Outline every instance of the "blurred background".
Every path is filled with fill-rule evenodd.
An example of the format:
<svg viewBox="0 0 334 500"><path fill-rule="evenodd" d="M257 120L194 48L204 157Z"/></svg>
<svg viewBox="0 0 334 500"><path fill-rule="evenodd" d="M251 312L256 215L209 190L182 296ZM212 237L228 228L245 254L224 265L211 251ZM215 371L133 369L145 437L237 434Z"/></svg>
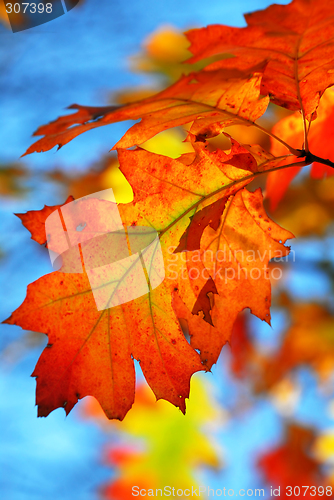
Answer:
<svg viewBox="0 0 334 500"><path fill-rule="evenodd" d="M225 346L219 361L211 373L194 375L186 417L165 401L155 402L138 369L138 385L135 405L123 422L108 422L93 398L84 398L66 418L63 409L55 410L49 417L38 419L34 401L35 381L30 375L47 340L46 335L23 331L18 327L0 324L0 383L1 389L0 410L0 493L5 500L70 499L86 500L131 498L131 485L147 488L206 486L216 490L264 488L266 498L270 498L270 486L303 485L334 485L334 337L333 298L334 276L333 225L334 191L333 178L313 180L307 169L295 178L288 192L273 212L267 204L269 216L296 235L289 262L271 264L282 268L282 278L273 282L272 329L246 311L237 319L231 345ZM70 104L98 105L127 102L149 95L169 84L192 68L181 62L190 57L182 31L215 23L244 26L243 13L267 7L271 3L264 0L241 0L204 3L198 0L159 2L148 0L122 2L113 0L81 0L78 6L52 22L14 34L9 30L4 9L0 3L0 104L0 221L0 319L5 320L24 300L27 285L52 270L47 250L36 244L14 214L62 203L71 193L75 198L112 186L118 202L130 201L133 192L118 169L116 155L108 152L130 125L122 123L96 129L80 136L60 150L20 158L32 141L31 134L41 125L55 119ZM142 146L151 151L176 157L189 150L184 130L174 130L161 134ZM270 147L267 137L251 128L231 126L228 131L239 141ZM260 124L269 128L290 113L271 106ZM227 142L215 138L211 146L228 148Z"/></svg>

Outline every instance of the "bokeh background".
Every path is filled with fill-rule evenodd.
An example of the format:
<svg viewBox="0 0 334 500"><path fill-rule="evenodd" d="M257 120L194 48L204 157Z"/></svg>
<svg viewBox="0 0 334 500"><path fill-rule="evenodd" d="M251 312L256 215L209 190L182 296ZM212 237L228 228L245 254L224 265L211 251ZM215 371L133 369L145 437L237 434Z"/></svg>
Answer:
<svg viewBox="0 0 334 500"><path fill-rule="evenodd" d="M138 370L138 391L135 405L123 422L108 423L91 397L81 401L68 416L60 408L45 419L37 419L34 403L35 380L30 377L42 349L47 342L46 336L1 324L0 411L0 493L5 500L131 498L130 486L141 483L146 488L173 486L180 488L202 485L212 488L241 489L264 488L268 499L271 485L333 484L334 456L334 337L333 300L334 268L333 231L334 187L331 179L313 181L305 170L294 182L289 192L271 217L299 238L291 243L293 252L289 262L281 263L283 278L273 284L272 328L246 313L239 317L233 336L232 348L227 345L212 373L194 375L186 417L166 402L155 403ZM203 2L199 0L142 1L82 0L78 6L65 15L47 24L14 34L8 28L3 8L0 29L0 222L0 319L6 319L24 300L27 284L52 271L47 251L29 238L29 234L14 214L62 203L70 193L77 197L112 186L119 202L131 199L131 190L118 171L116 157L108 152L130 124L123 123L97 129L80 136L60 150L20 158L32 141L31 135L38 126L54 119L70 104L103 105L112 102L125 102L150 93L175 80L185 68L179 62L187 57L186 42L180 33L190 28L216 23L245 26L242 13L267 7L267 0L244 0ZM182 143L182 130L162 135L145 145L150 150L175 156L187 151L188 146ZM237 138L246 143L258 142L269 148L267 140L250 129L234 130ZM271 107L262 121L268 128L286 113Z"/></svg>

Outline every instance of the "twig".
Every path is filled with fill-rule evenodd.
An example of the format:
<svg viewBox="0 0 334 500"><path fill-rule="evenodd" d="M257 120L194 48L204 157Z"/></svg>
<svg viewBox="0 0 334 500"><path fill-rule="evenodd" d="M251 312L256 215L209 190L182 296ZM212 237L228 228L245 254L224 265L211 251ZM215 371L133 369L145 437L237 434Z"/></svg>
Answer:
<svg viewBox="0 0 334 500"><path fill-rule="evenodd" d="M303 107L301 110L303 123L304 141L303 147L306 152L309 152L308 137L308 129L306 121L305 113Z"/></svg>
<svg viewBox="0 0 334 500"><path fill-rule="evenodd" d="M295 156L298 156L298 151L301 151L294 148L288 144L280 138L274 134L263 127L259 125L255 122L253 125L264 133L271 137L282 144L283 145Z"/></svg>
<svg viewBox="0 0 334 500"><path fill-rule="evenodd" d="M334 162L330 161L329 159L325 159L317 156L313 154L305 149L301 150L297 150L298 152L297 156L301 158L304 157L307 165L316 162L329 166L334 169Z"/></svg>

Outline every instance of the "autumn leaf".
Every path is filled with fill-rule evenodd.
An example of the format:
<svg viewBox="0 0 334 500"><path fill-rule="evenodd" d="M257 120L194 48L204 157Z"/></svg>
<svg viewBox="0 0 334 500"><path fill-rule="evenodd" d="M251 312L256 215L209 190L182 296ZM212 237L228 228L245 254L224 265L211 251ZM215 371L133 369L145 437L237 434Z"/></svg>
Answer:
<svg viewBox="0 0 334 500"><path fill-rule="evenodd" d="M169 128L193 122L190 132L195 134L209 137L221 132L223 127L234 124L252 125L258 117L263 115L269 102L267 97L260 98L260 86L262 75L262 68L255 68L244 73L238 70L220 70L208 73L204 72L192 73L183 77L177 82L165 90L153 96L138 102L119 107L112 106L104 107L93 107L73 105L68 109L77 109L77 113L60 117L55 121L47 125L42 126L33 134L45 136L29 147L25 154L50 150L57 145L59 149L80 134L91 129L124 120L142 120L130 128L123 137L112 149L125 148L141 144L158 133Z"/></svg>
<svg viewBox="0 0 334 500"><path fill-rule="evenodd" d="M122 171L133 187L135 194L134 203L120 207L122 219L131 222L133 217L142 224L148 223L160 232L162 248L167 248L167 259L170 276L174 278L173 306L177 316L188 321L192 346L201 351L201 358L206 367L210 368L216 361L224 344L230 339L230 334L237 313L245 307L250 307L253 313L269 322L270 286L267 274L250 292L246 299L244 276L240 278L238 272L231 280L232 293L230 294L226 285L222 295L227 297L226 316L217 315L216 322L212 320L207 294L216 290L212 278L216 283L216 278L229 281L222 269L210 270L210 264L204 261L198 249L203 231L207 225L219 226L227 198L252 179L252 171L261 170L267 164L272 165L272 156L261 164L259 151L259 162L237 143L233 142L232 147L233 157L219 151L210 154L200 142L193 145L198 149L196 159L188 167L186 171L179 161L172 161L160 155L151 166L153 157L140 149L136 152L123 150L118 152ZM244 230L249 237L241 236L244 241L244 247L237 249L247 258L246 252L258 251L263 231L269 228L267 240L263 244L263 255L254 258L254 268L259 269L259 259L262 259L260 268L264 269L276 250L285 255L287 250L279 240L284 241L294 236L274 224L270 227L264 211L258 214L264 221L258 235L257 221L247 219L249 214L242 204L235 210L238 214L237 218L245 220ZM164 204L168 203L168 226L163 225L161 215L161 194L164 188ZM208 196L208 188L212 189L215 182L232 186L227 189L214 191ZM256 207L255 214L262 204L262 197L259 191L252 202ZM239 162L241 155L244 159L246 172L229 164ZM202 202L192 195L193 185L204 194ZM256 300L255 290L258 294L258 304L263 301L266 305L261 310L251 303ZM183 186L187 191L181 192L174 180L183 177ZM171 254L171 249L180 250L187 250L185 257ZM238 245L238 234L233 235L228 244ZM232 257L226 259L226 268L230 269L230 261L235 259L232 250ZM210 251L215 255L226 250L219 247ZM234 277L239 281L238 293L233 293L236 288ZM239 234L241 224L239 220L234 222ZM258 274L254 280L250 277L251 288L259 278ZM186 209L185 200L189 200L190 209ZM183 207L182 212L184 216L180 216L179 205ZM273 246L269 253L266 244ZM217 171L217 167L224 173L224 177ZM236 268L232 262L233 274ZM202 221L199 229L197 221ZM272 239L278 236L277 243ZM190 156L182 155L185 160ZM204 322L201 314L201 310L204 314ZM179 231L184 227L183 234ZM218 200L211 203L218 196Z"/></svg>
<svg viewBox="0 0 334 500"><path fill-rule="evenodd" d="M185 412L185 399L189 393L189 379L193 372L203 369L197 354L185 340L171 307L168 291L165 284L151 292L148 300L137 299L113 308L97 311L90 283L86 274L71 274L56 272L41 278L29 286L25 301L6 322L10 324L18 324L24 328L48 333L48 343L33 373L37 380L36 402L39 416L46 416L57 407L64 407L67 415L78 400L87 395L96 397L109 418L123 418L132 405L134 396L134 369L132 355L140 360L141 367L157 397L168 400Z"/></svg>
<svg viewBox="0 0 334 500"><path fill-rule="evenodd" d="M324 91L334 83L334 73L332 57L334 17L330 6L323 0L316 3L310 0L295 0L287 6L273 5L265 10L246 15L248 28L233 28L222 25L214 25L186 33L191 44L190 50L194 55L190 62L195 63L203 59L221 54L222 60L210 64L203 70L191 73L158 94L124 106L93 107L73 105L68 109L77 109L76 113L61 117L48 125L41 126L34 134L45 136L28 148L26 154L50 150L55 146L61 147L80 134L90 129L128 119L141 120L130 128L114 148L125 148L141 144L158 133L169 128L192 122L190 132L198 136L212 137L220 133L224 127L237 124L250 125L263 115L270 99L276 104L294 110L301 110L305 116L315 118L314 112ZM226 59L227 53L236 56ZM260 94L267 96L260 99Z"/></svg>
<svg viewBox="0 0 334 500"><path fill-rule="evenodd" d="M332 138L332 132L334 124L334 93L332 89L328 89L323 96L320 102L317 112L317 119L310 123L310 129L308 135L308 143L310 151L315 155L324 158L333 158L334 154L334 150ZM271 210L275 209L280 201L283 197L291 181L300 171L302 167L293 167L282 171L272 172L268 175L266 187L267 198L269 198ZM293 147L297 149L301 149L303 144L304 136L303 124L300 113L297 112L279 121L273 128L272 132L281 138ZM332 167L315 161L312 165L311 172L311 177L317 179L334 175L334 171ZM285 147L277 141L272 140L271 151L274 156L280 156L286 153ZM286 163L290 160L285 160L282 164Z"/></svg>
<svg viewBox="0 0 334 500"><path fill-rule="evenodd" d="M191 219L191 222L185 232L181 237L180 242L174 252L180 252L184 250L195 250L200 248L200 242L204 229L209 225L214 229L218 228L221 216L224 210L229 193L226 193L226 196L198 211L195 214ZM215 159L217 163L229 165L251 172L256 172L258 169L258 164L254 157L248 150L241 146L231 137L231 149L229 153L219 150L212 153L211 158Z"/></svg>
<svg viewBox="0 0 334 500"><path fill-rule="evenodd" d="M244 28L237 28L221 25L211 25L205 28L190 30L186 34L191 44L189 48L193 55L189 62L196 62L202 59L219 54L233 54L234 58L213 63L205 69L215 71L219 68L238 68L243 70L256 65L263 61L269 62L265 68L261 88L261 94L270 96L271 101L280 106L293 110L303 110L306 115L310 115L316 110L322 93L334 83L333 48L334 17L332 6L325 0L293 0L289 5L272 5L265 9L244 16L248 26Z"/></svg>
<svg viewBox="0 0 334 500"><path fill-rule="evenodd" d="M159 235L166 268L164 283L134 300L98 312L94 300L96 287L90 285L91 271L70 273L56 272L43 277L29 285L26 300L5 322L48 334L49 340L33 374L37 379L37 403L41 417L58 407L64 407L67 414L79 399L89 394L96 397L109 418L122 418L132 405L134 394L134 370L132 357L138 360L146 378L157 398L164 398L185 411L185 399L188 395L190 377L194 372L211 366L216 360L224 343L228 340L236 314L245 307L250 307L253 313L269 322L270 288L266 269L262 281L257 275L230 281L231 293L227 293L223 275L217 274L225 267L236 269L236 262L216 263L199 262L194 265L201 266L208 274L195 277L188 273L186 264L182 258L171 268L171 249L175 249L196 212L224 197L230 197L217 231L207 226L202 235L205 250L214 244L214 252L226 244L233 250L265 251L264 257L260 254L261 266L265 268L270 258L270 248L286 254L289 250L282 244L293 235L268 220L262 206L262 196L259 190L255 193L240 190L273 161L260 163L234 141L231 153L210 153L203 142L194 143L197 152L185 154L176 160L142 150L118 150L121 170L134 190L134 202L119 205L118 210L125 227L132 228L139 226L153 228ZM186 310L210 313L207 300L201 291L211 276L219 294L211 313L214 327L199 314L188 316L192 347L201 350L201 362L198 354L187 342L178 323L175 301L180 299ZM101 213L96 211L98 201L93 199L89 217L101 218L101 227L108 227L108 208L113 202L102 201ZM44 242L46 238L41 232L41 220L46 217L45 208L35 217L38 222L37 230L32 223L34 216L28 213L23 219L33 230L34 238ZM96 246L94 269L104 264L105 254ZM73 233L68 233L71 239L80 220L79 201L76 205L76 219L71 222ZM104 305L109 305L109 287L107 279L104 286ZM63 263L62 272L68 263L73 264L72 251ZM249 272L260 263L246 263ZM48 245L57 252L52 235ZM240 168L240 155L245 159L245 169ZM208 347L208 341L213 336L213 347ZM223 310L232 311L225 318Z"/></svg>
<svg viewBox="0 0 334 500"><path fill-rule="evenodd" d="M261 191L260 189L252 193L244 189L231 196L223 213L219 227L215 230L208 226L202 235L200 259L190 254L187 259L188 273L197 277L196 285L198 286L198 277L203 275L214 280L217 293L213 293L211 299L212 303L211 316L215 329L206 324L198 325L198 317L189 314L190 307L187 311L179 301L174 303L178 316L188 321L191 344L194 348L200 350L203 362L210 368L217 360L223 346L230 338L233 326L239 312L246 308L250 309L253 314L270 324L271 285L268 264L271 258L281 258L289 254L289 249L284 246L285 241L293 236L290 232L285 230L269 219L264 210ZM182 290L183 282L178 285ZM186 295L183 290L182 296Z"/></svg>
<svg viewBox="0 0 334 500"><path fill-rule="evenodd" d="M281 257L289 251L283 243L294 235L269 221L262 207L262 196L259 190L256 194L239 190L252 179L252 172L245 176L248 169L261 171L268 166L272 167L274 159L271 155L261 163L261 149L257 148L257 160L250 161L250 154L235 143L233 147L236 159L244 155L246 172L229 164L236 160L230 160L224 152L209 153L202 143L194 143L197 157L185 171L179 160L189 161L189 155L184 155L177 161L160 156L155 158L140 150L134 151L119 150L119 157L122 171L134 189L135 195L133 203L120 207L122 219L150 225L160 232L160 240L163 250L167 249L168 272L174 280L173 307L178 317L188 321L192 347L201 351L201 359L208 369L216 362L223 345L229 340L234 321L238 312L247 307L262 319L269 321L270 287L267 264L277 251ZM204 229L211 230L214 239L218 233L221 244L211 249L204 243L206 261L203 257L203 247L189 251L187 244L198 245L199 240L194 222L198 213L201 220L204 211L208 213L197 232L205 234ZM208 306L208 293L215 293L217 282L221 284L222 297L226 298L222 308L219 301L224 299L215 295L216 307ZM235 200L230 199L216 232L210 226L210 220L217 224L227 197L237 192ZM245 276L245 268L241 273L234 255L242 254L249 276ZM225 262L219 262L216 270L209 261L212 255L226 255ZM168 215L167 227L161 216L163 208L162 199L166 205ZM227 240L220 235L223 226L229 233ZM202 193L202 201L194 195L194 187ZM187 249L186 254L171 254L178 249ZM183 179L183 189L176 185L175 179ZM235 217L230 230L231 212ZM222 190L217 186L221 183L226 185ZM211 308L216 314L216 320L212 317ZM223 308L225 313L216 313ZM200 311L204 313L204 321Z"/></svg>
<svg viewBox="0 0 334 500"><path fill-rule="evenodd" d="M21 221L24 226L30 231L32 239L42 245L46 243L47 239L45 231L45 222L49 215L56 210L65 204L69 203L75 199L70 195L66 200L64 204L53 206L46 206L46 204L42 210L32 210L24 214L15 214Z"/></svg>
<svg viewBox="0 0 334 500"><path fill-rule="evenodd" d="M319 462L311 456L312 446L316 437L313 431L295 424L289 424L286 429L285 441L280 447L268 452L261 457L259 461L259 466L263 473L267 483L276 488L281 487L280 498L290 498L290 486L293 492L295 486L300 488L300 494L302 493L304 497L310 500L313 498L319 498L324 494L326 483L324 476L319 471ZM322 494L317 492L318 485L323 487Z"/></svg>

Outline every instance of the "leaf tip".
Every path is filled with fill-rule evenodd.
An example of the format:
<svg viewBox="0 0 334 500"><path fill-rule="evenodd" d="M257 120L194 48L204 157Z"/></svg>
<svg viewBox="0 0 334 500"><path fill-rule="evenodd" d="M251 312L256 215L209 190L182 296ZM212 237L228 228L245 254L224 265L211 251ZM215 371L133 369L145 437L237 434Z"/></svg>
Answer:
<svg viewBox="0 0 334 500"><path fill-rule="evenodd" d="M12 313L10 316L1 322L1 324L13 324L12 321L12 315L13 317Z"/></svg>

